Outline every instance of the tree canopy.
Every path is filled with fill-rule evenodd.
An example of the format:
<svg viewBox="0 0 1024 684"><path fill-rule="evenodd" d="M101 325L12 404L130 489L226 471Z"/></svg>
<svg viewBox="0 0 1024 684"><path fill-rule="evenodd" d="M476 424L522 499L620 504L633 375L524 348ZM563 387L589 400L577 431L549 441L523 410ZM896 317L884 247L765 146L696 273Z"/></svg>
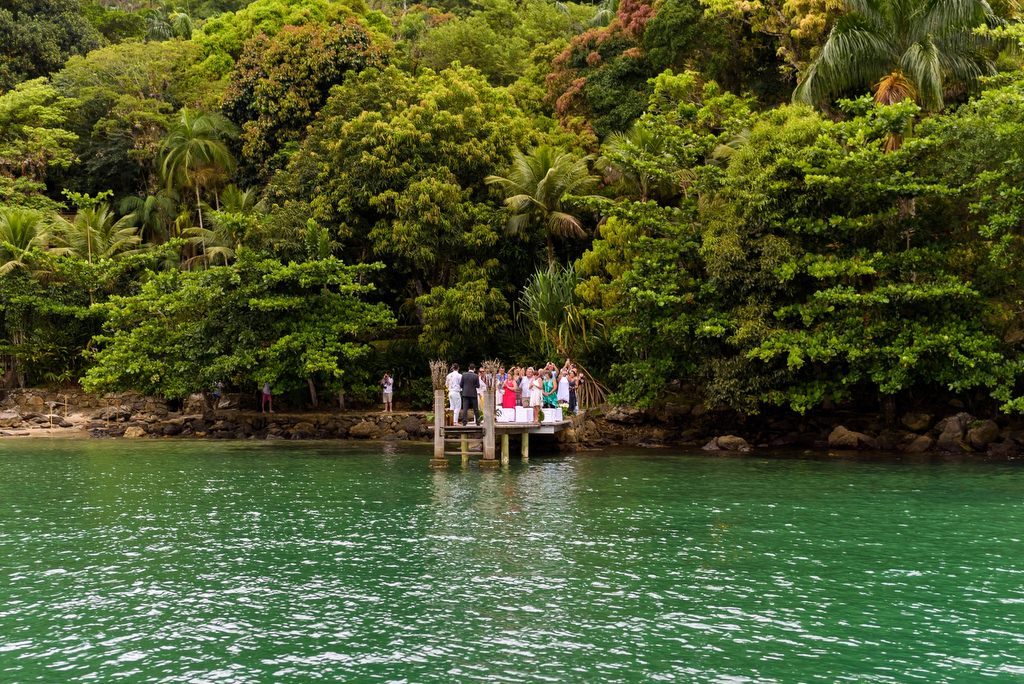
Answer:
<svg viewBox="0 0 1024 684"><path fill-rule="evenodd" d="M535 364L571 356L618 400L647 408L681 395L746 413L863 406L931 398L1020 411L1022 362L1024 87L1020 50L1024 29L1014 5L973 0L625 0L592 4L538 0L434 0L424 3L315 0L211 0L141 6L60 0L13 0L0 9L0 362L4 385L79 382L96 391L130 389L180 398L218 383L245 390L267 381L297 397L342 390L356 403L372 397L376 372L419 379L429 358ZM429 404L428 382L397 384L415 405Z"/></svg>

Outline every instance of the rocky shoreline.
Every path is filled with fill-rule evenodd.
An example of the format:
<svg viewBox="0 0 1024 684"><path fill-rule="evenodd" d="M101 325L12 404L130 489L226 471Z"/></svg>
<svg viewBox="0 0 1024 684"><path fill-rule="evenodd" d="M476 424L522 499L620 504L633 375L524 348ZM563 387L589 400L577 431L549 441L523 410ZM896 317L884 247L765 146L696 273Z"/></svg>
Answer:
<svg viewBox="0 0 1024 684"><path fill-rule="evenodd" d="M29 436L39 434L81 434L96 438L113 437L131 438L185 437L223 439L354 439L411 440L429 438L433 430L425 412L408 412L385 414L378 412L313 412L265 414L228 407L213 409L200 397L194 397L178 411L171 411L167 402L160 399L132 394L94 396L81 393L56 393L39 390L19 390L10 392L0 404L0 436Z"/></svg>
<svg viewBox="0 0 1024 684"><path fill-rule="evenodd" d="M771 415L744 418L727 411L707 411L699 405L668 407L654 413L619 407L589 412L587 422L589 429L582 433L582 441L592 444L676 445L702 449L709 452L741 452L782 449L824 452L865 451L910 454L974 455L1003 460L1024 456L1024 423L1008 416L980 418L962 410L946 415L918 411L906 412L897 419L886 422L881 416L838 411L805 416Z"/></svg>
<svg viewBox="0 0 1024 684"><path fill-rule="evenodd" d="M1024 455L1024 424L1006 417L978 418L963 410L943 416L925 412L908 412L888 424L877 416L838 412L808 416L779 415L744 418L725 411L709 411L699 404L675 404L653 412L620 407L592 409L557 436L557 447L564 451L620 445L647 447L680 446L712 452L743 452L780 449L825 452L856 451L974 455L1012 460ZM219 439L343 439L429 441L432 435L432 416L425 412L397 412L391 415L375 411L288 412L268 414L233 407L230 398L214 410L201 395L195 395L174 411L165 400L133 394L88 395L82 391L10 390L0 402L0 436L59 435L139 439L173 437Z"/></svg>

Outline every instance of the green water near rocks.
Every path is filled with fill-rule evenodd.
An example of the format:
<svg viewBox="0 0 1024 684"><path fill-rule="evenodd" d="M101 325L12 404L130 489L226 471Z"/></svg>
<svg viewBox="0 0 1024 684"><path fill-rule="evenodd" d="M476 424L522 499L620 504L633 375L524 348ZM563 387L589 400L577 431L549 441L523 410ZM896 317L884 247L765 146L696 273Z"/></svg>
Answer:
<svg viewBox="0 0 1024 684"><path fill-rule="evenodd" d="M505 472L429 471L426 448L367 445L193 442L60 442L0 440L0 680L73 682L540 681L841 681L906 682L1021 681L1024 669L1024 469L1006 465L935 465L811 460L719 459L657 451L538 459Z"/></svg>

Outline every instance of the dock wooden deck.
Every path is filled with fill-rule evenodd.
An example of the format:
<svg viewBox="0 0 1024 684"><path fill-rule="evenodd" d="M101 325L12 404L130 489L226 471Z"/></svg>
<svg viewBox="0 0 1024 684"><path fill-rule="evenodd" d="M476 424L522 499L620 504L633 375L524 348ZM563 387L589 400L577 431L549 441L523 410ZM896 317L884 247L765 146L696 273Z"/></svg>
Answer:
<svg viewBox="0 0 1024 684"><path fill-rule="evenodd" d="M449 466L448 456L460 456L464 465L473 456L479 456L481 467L493 467L509 464L510 435L519 435L521 458L525 463L529 458L529 435L534 434L552 435L570 427L573 421L569 419L553 422L531 422L521 423L497 422L493 411L494 399L493 392L482 396L481 409L484 419L480 425L471 424L464 426L459 424L447 426L439 424L438 417L445 415L445 395L443 391L435 391L434 404L434 455L430 464L432 468L445 468ZM500 439L500 460L496 452L496 445Z"/></svg>

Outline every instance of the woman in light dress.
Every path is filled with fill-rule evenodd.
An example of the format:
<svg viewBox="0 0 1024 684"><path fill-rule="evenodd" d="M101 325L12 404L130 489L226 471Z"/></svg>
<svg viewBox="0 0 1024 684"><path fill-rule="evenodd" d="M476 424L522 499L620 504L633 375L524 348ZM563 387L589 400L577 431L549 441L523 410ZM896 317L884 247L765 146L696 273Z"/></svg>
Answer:
<svg viewBox="0 0 1024 684"><path fill-rule="evenodd" d="M543 382L539 374L534 374L530 380L530 406L534 408L534 418L535 422L540 422L541 411L543 399Z"/></svg>

